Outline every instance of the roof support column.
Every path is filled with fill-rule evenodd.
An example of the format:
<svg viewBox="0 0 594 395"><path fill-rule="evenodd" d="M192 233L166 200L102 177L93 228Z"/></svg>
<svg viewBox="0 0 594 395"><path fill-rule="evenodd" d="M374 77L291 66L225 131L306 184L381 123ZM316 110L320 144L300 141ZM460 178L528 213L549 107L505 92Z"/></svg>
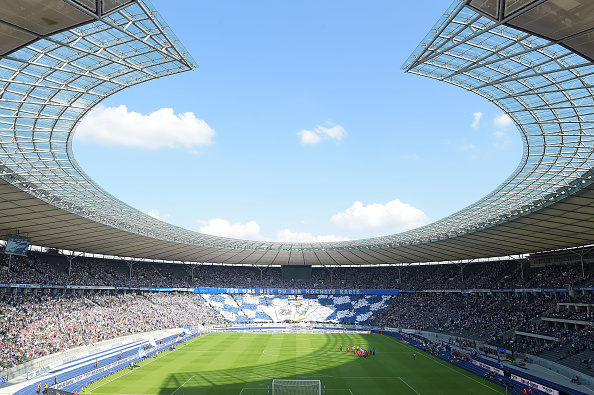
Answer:
<svg viewBox="0 0 594 395"><path fill-rule="evenodd" d="M192 264L191 267L191 282L193 286L194 284L194 274L195 264Z"/></svg>
<svg viewBox="0 0 594 395"><path fill-rule="evenodd" d="M85 253L76 254L73 252L68 253L64 253L64 250L62 250L62 254L64 254L68 260L69 261L68 272L68 284L70 284L71 273L72 267L72 263L73 259L84 254Z"/></svg>
<svg viewBox="0 0 594 395"><path fill-rule="evenodd" d="M461 279L462 283L464 280L464 275L463 270L466 265L466 264L461 261L457 262L451 262L460 267L460 271Z"/></svg>
<svg viewBox="0 0 594 395"><path fill-rule="evenodd" d="M583 259L584 255L588 253L594 249L593 247L591 247L586 250L585 251L584 246L578 246L578 250L576 250L580 252L576 252L575 250L571 250L571 252L579 256L580 258L581 267L582 271L582 279L585 279L585 272L584 261Z"/></svg>
<svg viewBox="0 0 594 395"><path fill-rule="evenodd" d="M129 261L127 261L129 269L129 278L131 281L132 277L132 269L135 262L131 260Z"/></svg>
<svg viewBox="0 0 594 395"><path fill-rule="evenodd" d="M263 269L259 268L260 270L260 281L263 282L263 273L270 265L266 266Z"/></svg>
<svg viewBox="0 0 594 395"><path fill-rule="evenodd" d="M333 281L333 271L337 268L333 266L328 266L324 265L322 266L330 272L330 282L332 285Z"/></svg>

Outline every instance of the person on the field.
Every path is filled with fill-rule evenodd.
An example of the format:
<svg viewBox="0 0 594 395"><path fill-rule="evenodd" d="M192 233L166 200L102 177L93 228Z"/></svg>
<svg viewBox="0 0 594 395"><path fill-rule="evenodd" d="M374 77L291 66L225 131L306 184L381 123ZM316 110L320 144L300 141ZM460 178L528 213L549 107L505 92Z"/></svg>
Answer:
<svg viewBox="0 0 594 395"><path fill-rule="evenodd" d="M342 345L340 345L340 350L342 353Z"/></svg>
<svg viewBox="0 0 594 395"><path fill-rule="evenodd" d="M416 353L413 353L413 360L416 360Z"/></svg>

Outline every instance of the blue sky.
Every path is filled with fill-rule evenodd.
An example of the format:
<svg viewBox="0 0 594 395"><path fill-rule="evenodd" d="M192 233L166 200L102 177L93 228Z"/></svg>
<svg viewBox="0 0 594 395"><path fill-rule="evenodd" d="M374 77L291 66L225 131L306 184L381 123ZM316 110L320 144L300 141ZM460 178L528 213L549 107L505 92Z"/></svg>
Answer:
<svg viewBox="0 0 594 395"><path fill-rule="evenodd" d="M517 167L523 147L515 126L496 106L475 95L447 84L402 72L399 68L450 4L448 0L416 2L373 1L365 3L348 1L177 1L153 0L154 5L200 66L197 70L145 83L120 92L102 102L79 127L74 142L75 159L95 181L113 195L136 208L177 226L223 236L276 241L327 241L362 238L395 233L441 219L474 202L495 188Z"/></svg>

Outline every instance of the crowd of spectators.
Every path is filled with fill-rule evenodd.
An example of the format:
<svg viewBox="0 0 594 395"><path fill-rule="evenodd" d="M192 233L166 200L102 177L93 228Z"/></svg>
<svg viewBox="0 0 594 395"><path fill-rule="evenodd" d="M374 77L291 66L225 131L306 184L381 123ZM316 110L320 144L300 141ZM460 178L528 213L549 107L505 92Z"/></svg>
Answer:
<svg viewBox="0 0 594 395"><path fill-rule="evenodd" d="M431 331L456 337L480 340L492 347L505 349L514 353L524 353L541 357L571 366L579 361L584 373L594 369L594 312L588 310L594 309L592 294L571 297L566 295L547 296L539 294L519 293L493 295L474 293L465 295L461 293L417 293L400 295L390 301L389 306L376 317L376 324L389 327L406 328Z"/></svg>
<svg viewBox="0 0 594 395"><path fill-rule="evenodd" d="M458 336L474 336L483 340L495 341L503 334L509 330L523 325L550 308L557 302L553 299L527 296L527 294L490 296L483 294L471 294L463 295L458 293L438 294L424 294L401 295L397 298L393 298L388 308L384 310L377 320L377 324L381 326L428 330L452 334Z"/></svg>
<svg viewBox="0 0 594 395"><path fill-rule="evenodd" d="M556 354L554 359L561 360L580 353L594 351L594 312L590 311L594 301L591 295L549 297L541 295L519 294L501 295L449 293L444 294L418 293L405 294L391 300L389 306L376 317L376 323L381 326L407 328L431 331L479 339L491 345L514 351L536 355L546 352L552 352ZM589 367L594 366L594 357L583 363ZM572 320L569 324L557 320ZM513 328L515 335L508 336Z"/></svg>
<svg viewBox="0 0 594 395"><path fill-rule="evenodd" d="M38 357L80 346L92 344L96 342L130 334L162 329L222 323L197 294L167 294L153 293L143 295L125 294L112 295L56 296L43 295L33 296L3 294L0 298L0 368L5 369Z"/></svg>
<svg viewBox="0 0 594 395"><path fill-rule="evenodd" d="M39 284L61 284L64 280L64 275L53 268L46 259L40 259L33 255L27 257L13 256L0 254L0 282L10 283Z"/></svg>
<svg viewBox="0 0 594 395"><path fill-rule="evenodd" d="M311 278L306 280L285 280L279 267L263 268L244 266L159 264L80 257L71 257L31 254L26 257L10 257L0 254L0 283L15 283L131 287L150 287L285 288L396 289L417 290L552 288L587 283L589 276L583 277L580 263L530 268L527 261L506 261L459 265L417 265L389 267L359 267L313 268ZM127 334L199 323L222 323L198 296L172 293L99 295L30 295L5 293L0 298L0 367L5 368L51 353ZM375 324L383 326L430 330L462 337L472 337L520 351L539 352L554 350L564 356L583 350L593 350L592 332L584 329L571 329L534 319L541 317L587 321L594 321L594 314L585 308L554 308L559 302L593 303L592 297L558 299L541 295L493 293L417 293L404 293L392 299L387 308L373 318ZM528 336L503 337L511 329L548 336L558 340L544 341Z"/></svg>
<svg viewBox="0 0 594 395"><path fill-rule="evenodd" d="M306 280L284 280L280 267L265 267L214 265L159 264L76 257L69 261L68 257L37 254L26 257L10 257L0 254L0 283L19 283L135 287L206 287L229 288L326 288L349 289L391 289L418 290L475 289L543 288L554 288L580 284L589 280L590 276L582 277L581 265L577 264L550 266L529 269L527 261L508 261L467 264L462 267L456 264L442 265L421 265L378 267L313 268L311 278ZM11 259L9 271L7 259Z"/></svg>
<svg viewBox="0 0 594 395"><path fill-rule="evenodd" d="M594 312L588 311L588 307L592 304L592 296L581 295L577 297L565 297L556 308L546 311L538 319L515 328L518 333L508 339L501 339L500 344L508 349L533 354L537 354L547 351L557 353L560 360L587 350L594 351L594 332L590 329L594 323ZM530 335L545 336L541 338Z"/></svg>
<svg viewBox="0 0 594 395"><path fill-rule="evenodd" d="M558 340L552 341L518 335L507 342L506 347L512 350L516 350L534 355L538 355L546 351L552 352L556 355L554 359L561 361L567 358L587 351L590 352L594 351L594 331L589 327L584 327L580 329L546 328L536 326L532 328L533 332L539 334L541 331L550 335L554 335Z"/></svg>
<svg viewBox="0 0 594 395"><path fill-rule="evenodd" d="M582 272L580 264L575 264L571 265L550 265L537 272L527 280L526 288L542 287L543 286L550 288L558 288L570 286L578 283L582 281Z"/></svg>

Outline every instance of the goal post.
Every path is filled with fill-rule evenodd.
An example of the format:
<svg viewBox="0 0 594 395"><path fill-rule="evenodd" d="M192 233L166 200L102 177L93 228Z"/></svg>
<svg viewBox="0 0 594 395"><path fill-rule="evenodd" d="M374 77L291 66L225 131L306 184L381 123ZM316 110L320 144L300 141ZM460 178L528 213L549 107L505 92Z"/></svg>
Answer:
<svg viewBox="0 0 594 395"><path fill-rule="evenodd" d="M321 380L295 380L277 379L273 379L272 384L272 395L321 395Z"/></svg>

